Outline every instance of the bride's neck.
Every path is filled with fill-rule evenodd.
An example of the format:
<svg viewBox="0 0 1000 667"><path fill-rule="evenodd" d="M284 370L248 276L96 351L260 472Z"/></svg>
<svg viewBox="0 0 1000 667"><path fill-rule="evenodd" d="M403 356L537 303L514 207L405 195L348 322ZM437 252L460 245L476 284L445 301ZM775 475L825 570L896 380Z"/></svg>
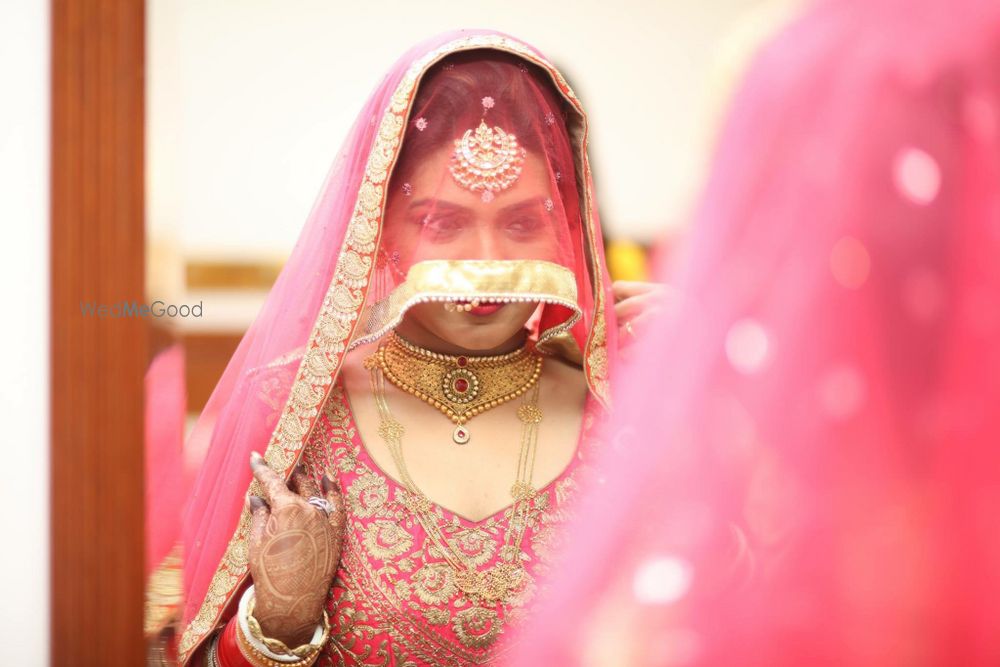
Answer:
<svg viewBox="0 0 1000 667"><path fill-rule="evenodd" d="M451 355L482 356L489 356L503 354L519 349L526 344L528 332L523 328L510 338L498 346L481 349L474 349L466 348L443 339L417 323L405 321L396 327L396 332L406 340L422 348L441 354Z"/></svg>

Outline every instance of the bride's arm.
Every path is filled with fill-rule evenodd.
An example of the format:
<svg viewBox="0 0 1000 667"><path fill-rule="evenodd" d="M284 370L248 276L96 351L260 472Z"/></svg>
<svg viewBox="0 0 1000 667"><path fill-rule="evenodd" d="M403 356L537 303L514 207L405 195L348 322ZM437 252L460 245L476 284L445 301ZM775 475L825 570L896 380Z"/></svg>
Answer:
<svg viewBox="0 0 1000 667"><path fill-rule="evenodd" d="M252 513L250 548L250 571L254 587L243 596L238 613L229 621L213 644L208 645L203 663L207 667L214 667L212 659L221 667L242 667L268 663L268 648L261 641L277 640L290 648L313 644L316 639L324 620L323 606L338 564L345 519L342 497L336 484L327 474L321 479L322 490L303 468L296 469L288 486L256 453L250 462L254 475L264 490L264 497L250 496L247 501ZM332 510L328 517L311 502L324 497Z"/></svg>

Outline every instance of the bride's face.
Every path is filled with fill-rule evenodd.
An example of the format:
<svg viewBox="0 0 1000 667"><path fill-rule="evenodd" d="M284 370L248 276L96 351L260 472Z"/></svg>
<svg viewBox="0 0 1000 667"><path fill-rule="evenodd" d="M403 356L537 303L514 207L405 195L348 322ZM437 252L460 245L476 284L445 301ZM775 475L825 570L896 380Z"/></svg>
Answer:
<svg viewBox="0 0 1000 667"><path fill-rule="evenodd" d="M499 193L490 202L484 202L480 193L469 191L457 183L449 174L450 146L433 153L407 178L408 188L395 187L387 211L386 244L398 253L405 266L428 260L512 260L525 259L558 261L559 243L555 230L561 228L552 217L560 214L553 204L547 165L543 159L528 152L521 175L509 189ZM469 312L460 307L457 311L447 311L442 303L428 302L410 308L403 325L409 331L416 329L428 333L455 348L476 352L494 351L519 336L538 304L529 302L495 303L483 301Z"/></svg>

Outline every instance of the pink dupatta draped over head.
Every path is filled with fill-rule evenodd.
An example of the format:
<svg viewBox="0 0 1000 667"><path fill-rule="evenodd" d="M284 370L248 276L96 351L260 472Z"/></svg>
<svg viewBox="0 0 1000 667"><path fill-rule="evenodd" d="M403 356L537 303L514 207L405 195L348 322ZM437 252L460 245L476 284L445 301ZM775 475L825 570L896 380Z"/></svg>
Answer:
<svg viewBox="0 0 1000 667"><path fill-rule="evenodd" d="M570 538L550 598L521 644L520 665L994 665L1000 663L1000 528L1000 123L1000 5L972 0L820 2L761 50L733 101L689 243L676 306L652 328L616 387L611 439L620 442L597 464L604 484L582 504L584 522Z"/></svg>
<svg viewBox="0 0 1000 667"><path fill-rule="evenodd" d="M185 517L185 607L178 653L183 665L219 623L247 576L249 514L244 508L244 497L252 487L248 461L251 450L262 451L272 468L291 473L334 382L346 351L354 344L382 334L406 305L385 285L385 257L399 250L383 248L383 219L392 188L401 185L390 180L401 149L416 120L413 107L422 77L442 58L460 52L486 49L507 54L544 73L566 106L565 125L573 152L573 173L566 174L579 201L558 200L555 206L573 211L580 221L570 242L580 253L560 257L575 282L575 313L542 313L541 334L562 322L572 326L565 336L551 336L551 352L571 357L583 365L591 391L604 401L616 330L586 149L587 121L579 102L560 73L535 49L503 34L485 31L460 31L442 35L414 47L397 62L364 106L328 176L296 246L255 322L245 335L199 419L190 444L208 452Z"/></svg>

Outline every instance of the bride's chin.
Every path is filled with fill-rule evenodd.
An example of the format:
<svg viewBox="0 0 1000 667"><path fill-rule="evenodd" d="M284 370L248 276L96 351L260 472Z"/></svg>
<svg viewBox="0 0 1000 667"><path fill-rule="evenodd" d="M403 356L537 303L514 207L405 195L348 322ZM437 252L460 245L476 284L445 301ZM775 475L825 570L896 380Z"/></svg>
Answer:
<svg viewBox="0 0 1000 667"><path fill-rule="evenodd" d="M524 327L517 327L503 326L498 323L487 324L474 322L463 326L451 327L441 331L438 335L452 345L468 350L472 354L494 350L509 343L517 337Z"/></svg>
<svg viewBox="0 0 1000 667"><path fill-rule="evenodd" d="M416 306L410 310L398 330L401 335L426 348L447 353L477 355L486 355L509 351L521 345L524 339L524 328L533 311L533 307L518 308L508 303L490 313L481 308L480 312L445 310L438 305L429 303Z"/></svg>

